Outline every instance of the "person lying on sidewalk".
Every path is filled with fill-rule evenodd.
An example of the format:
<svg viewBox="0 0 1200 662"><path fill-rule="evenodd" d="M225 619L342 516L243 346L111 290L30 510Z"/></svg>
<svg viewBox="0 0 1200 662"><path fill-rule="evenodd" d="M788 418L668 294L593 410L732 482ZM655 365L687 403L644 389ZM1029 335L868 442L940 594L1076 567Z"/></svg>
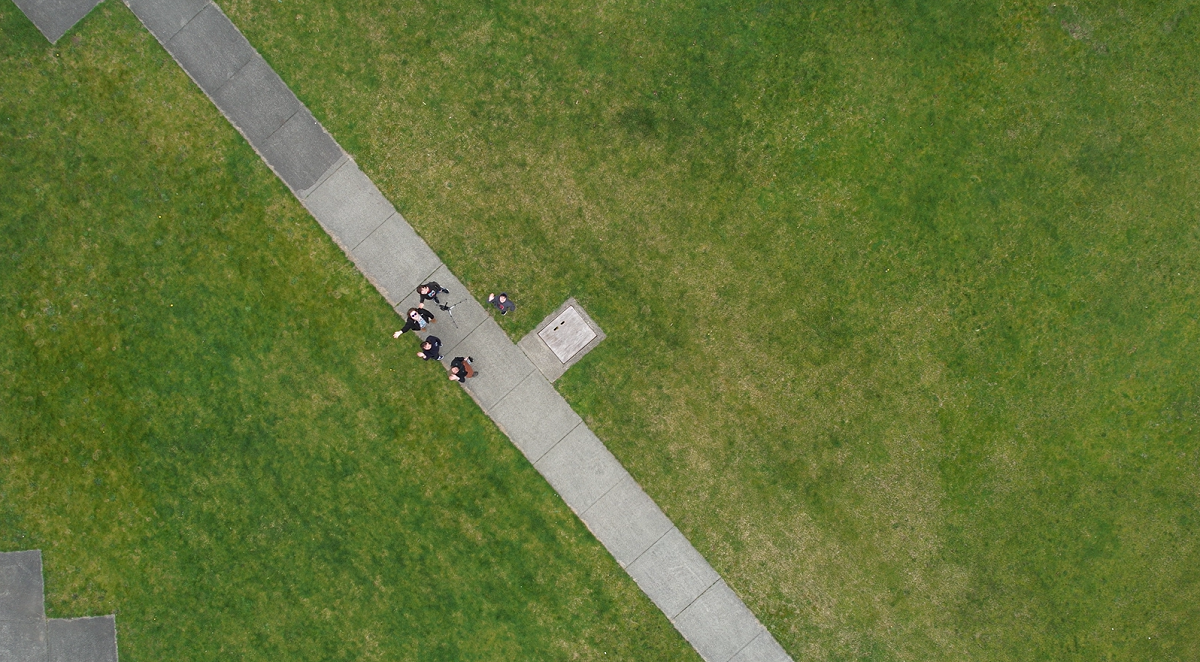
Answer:
<svg viewBox="0 0 1200 662"><path fill-rule="evenodd" d="M453 381L457 381L462 382L476 375L472 365L473 357L459 357L455 357L451 363L449 379Z"/></svg>
<svg viewBox="0 0 1200 662"><path fill-rule="evenodd" d="M409 331L425 329L428 325L434 323L436 320L432 312L424 309L414 308L410 308L407 313L407 321L403 328L392 335L396 338Z"/></svg>
<svg viewBox="0 0 1200 662"><path fill-rule="evenodd" d="M440 352L442 343L438 337L429 334L421 345L421 351L417 352L417 356L425 360L439 360L443 358Z"/></svg>
<svg viewBox="0 0 1200 662"><path fill-rule="evenodd" d="M498 296L494 294L489 294L488 301L500 311L501 315L505 315L515 309L515 305L508 297L507 293L500 293Z"/></svg>

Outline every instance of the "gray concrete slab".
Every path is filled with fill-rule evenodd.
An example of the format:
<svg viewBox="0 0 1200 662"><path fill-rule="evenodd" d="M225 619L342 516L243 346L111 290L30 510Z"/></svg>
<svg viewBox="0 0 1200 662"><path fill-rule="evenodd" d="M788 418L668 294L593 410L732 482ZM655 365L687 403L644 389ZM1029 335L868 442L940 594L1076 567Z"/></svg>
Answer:
<svg viewBox="0 0 1200 662"><path fill-rule="evenodd" d="M13 0L16 5L51 43L55 43L71 28L88 14L101 0Z"/></svg>
<svg viewBox="0 0 1200 662"><path fill-rule="evenodd" d="M205 7L166 43L165 47L206 94L211 96L224 85L255 55L254 49L227 17L214 5L210 3Z"/></svg>
<svg viewBox="0 0 1200 662"><path fill-rule="evenodd" d="M257 148L299 110L301 104L285 83L261 57L256 55L213 95L214 102L243 134L249 142Z"/></svg>
<svg viewBox="0 0 1200 662"><path fill-rule="evenodd" d="M552 322L538 333L538 337L545 342L560 361L564 364L593 340L597 335L587 324L574 306L568 306L566 310L555 318Z"/></svg>
<svg viewBox="0 0 1200 662"><path fill-rule="evenodd" d="M442 264L437 256L402 218L398 213L392 215L351 251L349 256L390 303L400 293L410 292L421 282L429 277Z"/></svg>
<svg viewBox="0 0 1200 662"><path fill-rule="evenodd" d="M47 639L49 654L49 662L118 662L115 620L113 615L67 619L49 619L47 623Z"/></svg>
<svg viewBox="0 0 1200 662"><path fill-rule="evenodd" d="M629 475L598 438L584 424L575 428L565 438L544 454L534 466L577 514L585 512L607 492Z"/></svg>
<svg viewBox="0 0 1200 662"><path fill-rule="evenodd" d="M720 579L674 619L675 626L707 662L727 662L763 631L763 627L735 593Z"/></svg>
<svg viewBox="0 0 1200 662"><path fill-rule="evenodd" d="M543 376L534 370L492 409L491 416L532 463L536 463L542 456L576 427L582 423L582 419Z"/></svg>
<svg viewBox="0 0 1200 662"><path fill-rule="evenodd" d="M449 364L455 356L475 357L474 365L477 375L466 382L464 386L487 413L517 385L534 370L533 366L508 338L495 321L489 318L482 323L450 353L443 351L444 357L443 363L449 370Z"/></svg>
<svg viewBox="0 0 1200 662"><path fill-rule="evenodd" d="M532 331L519 341L518 345L530 360L545 377L552 382L558 378L602 341L607 337L604 333L578 302L572 297L545 319ZM547 329L553 326L566 311L572 308L594 335L581 349L573 352L565 362L559 357L542 336Z"/></svg>
<svg viewBox="0 0 1200 662"><path fill-rule="evenodd" d="M449 270L443 263L434 272L419 283L434 281L451 291L447 294L442 294L439 298L442 303L454 308L450 311L442 311L435 302L426 302L426 307L433 311L437 318L436 331L432 332L443 341L443 353L451 352L464 339L489 317L487 311L470 294L466 288ZM385 295L388 300L402 317L409 308L416 307L419 301L419 296L414 288L397 303Z"/></svg>
<svg viewBox="0 0 1200 662"><path fill-rule="evenodd" d="M340 147L315 119L308 109L302 106L295 114L257 148L268 164L294 192L306 191L344 155Z"/></svg>
<svg viewBox="0 0 1200 662"><path fill-rule="evenodd" d="M304 203L313 215L339 242L346 249L352 251L397 211L351 158L305 198ZM395 296L403 296L404 292L397 292Z"/></svg>
<svg viewBox="0 0 1200 662"><path fill-rule="evenodd" d="M792 662L791 658L769 632L764 629L757 637L734 656L730 662Z"/></svg>
<svg viewBox="0 0 1200 662"><path fill-rule="evenodd" d="M672 528L626 568L629 573L648 596L669 618L673 618L694 601L721 578L677 528Z"/></svg>
<svg viewBox="0 0 1200 662"><path fill-rule="evenodd" d="M39 550L20 551L0 553L0 621L39 621L44 619L44 592L41 555Z"/></svg>
<svg viewBox="0 0 1200 662"><path fill-rule="evenodd" d="M628 566L673 528L671 522L631 476L627 476L581 514L581 518L616 559L622 567Z"/></svg>
<svg viewBox="0 0 1200 662"><path fill-rule="evenodd" d="M47 655L46 620L35 620L22 622L6 621L0 621L0 662L46 662Z"/></svg>
<svg viewBox="0 0 1200 662"><path fill-rule="evenodd" d="M209 4L209 0L124 0L126 4L159 41L164 44L169 41L191 20L196 16Z"/></svg>

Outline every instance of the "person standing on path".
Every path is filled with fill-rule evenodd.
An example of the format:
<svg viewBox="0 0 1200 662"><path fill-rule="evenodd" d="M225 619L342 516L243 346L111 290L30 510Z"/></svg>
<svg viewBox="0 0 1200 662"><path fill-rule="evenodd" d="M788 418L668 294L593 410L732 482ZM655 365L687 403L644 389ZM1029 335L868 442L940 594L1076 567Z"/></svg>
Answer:
<svg viewBox="0 0 1200 662"><path fill-rule="evenodd" d="M449 293L449 290L442 287L436 282L430 280L430 282L420 285L417 290L419 298L418 308L424 308L424 302L428 300L432 300L441 306L441 302L438 297L441 293Z"/></svg>
<svg viewBox="0 0 1200 662"><path fill-rule="evenodd" d="M418 330L422 330L436 321L435 317L432 312L419 308L410 308L406 314L407 321L403 328L393 334L393 338L397 338L408 331Z"/></svg>
<svg viewBox="0 0 1200 662"><path fill-rule="evenodd" d="M421 351L417 352L417 356L425 361L432 360L439 360L443 358L440 352L442 344L441 340L437 336L430 335L425 338L421 345Z"/></svg>
<svg viewBox="0 0 1200 662"><path fill-rule="evenodd" d="M502 292L498 296L494 294L489 294L488 300L493 306L499 310L501 315L505 315L515 309L515 304L509 299L507 294Z"/></svg>
<svg viewBox="0 0 1200 662"><path fill-rule="evenodd" d="M449 380L461 382L476 375L472 365L473 357L460 357L453 358L451 363Z"/></svg>

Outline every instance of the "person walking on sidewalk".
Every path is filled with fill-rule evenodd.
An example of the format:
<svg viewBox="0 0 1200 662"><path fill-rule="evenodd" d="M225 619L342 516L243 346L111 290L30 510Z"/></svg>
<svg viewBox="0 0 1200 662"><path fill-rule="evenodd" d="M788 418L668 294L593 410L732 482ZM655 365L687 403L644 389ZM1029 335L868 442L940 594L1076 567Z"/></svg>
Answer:
<svg viewBox="0 0 1200 662"><path fill-rule="evenodd" d="M475 376L475 371L473 368L473 357L459 357L453 359L451 363L449 379L453 381L463 382L467 379Z"/></svg>
<svg viewBox="0 0 1200 662"><path fill-rule="evenodd" d="M502 292L498 296L494 294L489 294L488 300L493 306L499 310L501 315L505 315L514 310L516 305L509 299L507 294Z"/></svg>
<svg viewBox="0 0 1200 662"><path fill-rule="evenodd" d="M442 304L438 297L441 293L449 293L449 290L442 287L436 282L430 280L430 282L420 285L417 290L419 298L418 308L424 308L425 301L431 300L440 305Z"/></svg>
<svg viewBox="0 0 1200 662"><path fill-rule="evenodd" d="M421 344L421 351L417 352L418 357L425 360L439 360L443 357L440 352L442 343L438 337L429 334Z"/></svg>
<svg viewBox="0 0 1200 662"><path fill-rule="evenodd" d="M406 314L407 321L403 328L392 335L396 338L409 331L415 331L423 330L429 325L436 321L435 317L432 312L419 308L410 308Z"/></svg>

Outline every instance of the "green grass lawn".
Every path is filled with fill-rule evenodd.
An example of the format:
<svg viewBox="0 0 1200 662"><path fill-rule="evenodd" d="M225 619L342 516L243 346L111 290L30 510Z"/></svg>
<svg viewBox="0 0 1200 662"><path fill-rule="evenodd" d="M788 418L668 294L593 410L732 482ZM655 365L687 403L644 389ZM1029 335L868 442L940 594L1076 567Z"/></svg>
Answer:
<svg viewBox="0 0 1200 662"><path fill-rule="evenodd" d="M572 404L798 660L1187 660L1200 658L1200 303L1200 204L1200 11L1187 3L810 2L550 3L222 0L224 9L477 296L506 288L522 308L502 322L517 339L571 294L582 300L609 338L558 383Z"/></svg>
<svg viewBox="0 0 1200 662"><path fill-rule="evenodd" d="M0 550L42 549L49 617L116 613L121 660L385 660L698 659L670 625L506 439L438 366L418 362L409 343L391 340L397 319L311 218L120 2L105 3L53 48L9 2L0 3L0 378Z"/></svg>

